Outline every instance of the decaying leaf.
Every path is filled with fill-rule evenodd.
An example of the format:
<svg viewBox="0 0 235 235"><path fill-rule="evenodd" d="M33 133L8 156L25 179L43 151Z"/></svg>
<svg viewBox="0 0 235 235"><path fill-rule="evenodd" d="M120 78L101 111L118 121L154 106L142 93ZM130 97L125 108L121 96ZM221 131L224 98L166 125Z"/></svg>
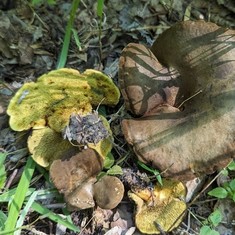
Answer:
<svg viewBox="0 0 235 235"><path fill-rule="evenodd" d="M73 114L70 116L70 120L64 131L64 139L67 139L66 138L70 141L74 141L76 144L81 145L86 145L90 143L96 144L109 136L109 132L108 131L105 127L102 120L99 116L97 112L95 112L85 115Z"/></svg>
<svg viewBox="0 0 235 235"><path fill-rule="evenodd" d="M186 193L185 187L181 182L170 180L163 180L163 186L156 185L151 191L149 189L149 197L146 197L146 188L142 191L135 192L129 192L128 194L131 199L135 202L137 207L135 217L135 222L137 227L142 233L147 234L159 234L162 232L168 232L177 227L181 222L185 212L186 208L186 204L184 200Z"/></svg>
<svg viewBox="0 0 235 235"><path fill-rule="evenodd" d="M87 70L81 75L78 70L64 68L62 69L52 71L47 74L40 77L36 83L27 83L22 86L15 95L10 102L7 112L10 117L10 124L11 128L17 131L26 130L32 128L41 128L47 125L48 126L58 132L61 132L68 123L69 122L69 118L72 113L85 114L92 112L92 106L98 106L101 101L105 105L116 105L119 99L119 91L110 78L98 71L94 70Z"/></svg>
<svg viewBox="0 0 235 235"><path fill-rule="evenodd" d="M235 45L235 31L222 28L212 23L201 21L192 22L188 21L178 23L163 33L156 41L151 49L152 53L141 45L131 44L124 50L120 60L120 82L123 95L127 106L132 112L144 116L137 119L123 120L122 129L127 140L133 147L136 154L141 161L150 163L155 167L163 171L165 176L172 177L187 181L203 174L208 174L226 166L234 156L235 146L234 138L235 128L235 107L234 103L235 93ZM159 72L155 64L157 59L177 75L179 71L180 77L173 79L157 77ZM172 95L173 105L167 98L166 88ZM170 92L175 91L178 87L178 92Z"/></svg>

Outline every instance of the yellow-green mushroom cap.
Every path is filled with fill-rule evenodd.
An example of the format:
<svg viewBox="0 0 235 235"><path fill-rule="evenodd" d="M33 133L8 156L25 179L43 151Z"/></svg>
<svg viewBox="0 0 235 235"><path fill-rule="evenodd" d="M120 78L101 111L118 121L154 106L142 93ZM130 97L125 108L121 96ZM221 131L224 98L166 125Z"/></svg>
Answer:
<svg viewBox="0 0 235 235"><path fill-rule="evenodd" d="M163 180L163 186L157 185L154 187L153 191L150 195L146 201L146 189L143 190L143 198L140 191L137 192L139 193L131 192L128 193L129 197L135 202L137 207L135 215L135 220L136 226L142 233L147 234L160 234L161 231L168 232L177 227L181 222L186 210L186 204L184 200L186 194L186 190L184 185L180 181L167 180Z"/></svg>
<svg viewBox="0 0 235 235"><path fill-rule="evenodd" d="M35 162L43 167L48 167L54 160L62 158L62 157L70 151L73 152L80 152L79 148L76 147L71 145L71 143L67 140L63 139L61 134L57 132L56 132L48 127L47 127L39 129L33 130L32 134L28 139L28 147L31 154Z"/></svg>
<svg viewBox="0 0 235 235"><path fill-rule="evenodd" d="M62 134L55 131L48 127L38 129L34 129L31 135L28 139L28 146L29 150L32 155L33 159L40 165L44 167L50 166L53 161L62 157L69 152L79 152L82 146L73 145L67 140L63 139ZM103 160L112 149L112 144L111 137L112 133L108 121L102 116L100 116L106 128L110 134L110 137L107 138L100 141L96 144L88 144L88 147L95 150Z"/></svg>
<svg viewBox="0 0 235 235"><path fill-rule="evenodd" d="M96 106L100 103L107 105L116 105L119 100L120 94L118 89L109 77L98 71L94 70L87 70L81 75L78 70L64 68L62 69L52 71L38 78L36 83L32 82L24 84L16 93L10 102L7 112L10 117L10 126L13 130L20 131L26 130L32 128L36 129L48 126L57 132L61 132L68 122L71 114L75 112L82 114L86 114L92 111L92 106Z"/></svg>

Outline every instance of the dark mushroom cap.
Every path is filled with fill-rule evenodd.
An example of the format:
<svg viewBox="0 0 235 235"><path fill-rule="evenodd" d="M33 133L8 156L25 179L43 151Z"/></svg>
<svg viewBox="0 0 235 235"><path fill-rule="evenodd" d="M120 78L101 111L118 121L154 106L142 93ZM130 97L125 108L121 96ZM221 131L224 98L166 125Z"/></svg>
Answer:
<svg viewBox="0 0 235 235"><path fill-rule="evenodd" d="M123 197L124 193L124 187L122 183L117 177L105 175L105 176L101 178L98 182L94 184L94 198L97 204L97 205L103 209L112 209L116 207L119 204Z"/></svg>

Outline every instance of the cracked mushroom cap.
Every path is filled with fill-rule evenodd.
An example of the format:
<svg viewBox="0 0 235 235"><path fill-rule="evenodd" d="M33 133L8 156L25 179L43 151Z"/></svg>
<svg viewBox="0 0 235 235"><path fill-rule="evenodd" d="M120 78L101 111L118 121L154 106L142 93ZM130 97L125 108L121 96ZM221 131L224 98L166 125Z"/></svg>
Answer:
<svg viewBox="0 0 235 235"><path fill-rule="evenodd" d="M64 68L63 69L55 70L38 78L37 82L32 82L24 84L16 93L14 97L12 98L8 107L7 112L10 117L10 125L13 130L20 131L32 128L41 128L47 125L59 133L67 124L72 113L86 114L92 111L92 106L98 106L101 102L105 105L115 105L118 103L120 94L118 89L109 77L98 71L90 69L81 74L77 70Z"/></svg>
<svg viewBox="0 0 235 235"><path fill-rule="evenodd" d="M103 209L112 209L116 207L121 201L123 197L124 193L124 188L123 183L117 178L118 177L105 175L99 181L94 184L94 198L98 206L102 208Z"/></svg>
<svg viewBox="0 0 235 235"><path fill-rule="evenodd" d="M235 31L220 27L215 24L203 21L187 21L177 23L158 37L150 50L139 44L129 44L124 50L120 59L120 71L119 78L126 105L135 115L140 115L140 118L126 119L122 122L122 128L125 138L132 146L139 160L149 164L163 172L165 177L173 177L180 180L186 181L204 174L209 174L226 166L234 156L235 144L234 140L235 126L235 49L234 45L235 39ZM161 71L165 71L162 66L170 71L168 75L164 77ZM175 78L172 74L181 76Z"/></svg>
<svg viewBox="0 0 235 235"><path fill-rule="evenodd" d="M143 192L140 191L136 192L129 192L128 195L136 204L135 222L137 227L142 233L147 234L159 234L163 232L168 232L177 227L181 223L187 207L184 201L186 194L186 190L184 186L181 182L170 180L163 179L163 186L156 185L151 192L149 190L149 197L146 198L146 189L143 189Z"/></svg>

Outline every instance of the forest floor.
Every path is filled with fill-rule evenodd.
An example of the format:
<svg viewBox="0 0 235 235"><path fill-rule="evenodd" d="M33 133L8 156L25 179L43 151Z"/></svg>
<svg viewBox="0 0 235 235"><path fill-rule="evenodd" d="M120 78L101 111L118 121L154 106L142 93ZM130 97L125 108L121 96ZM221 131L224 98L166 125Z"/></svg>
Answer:
<svg viewBox="0 0 235 235"><path fill-rule="evenodd" d="M173 0L156 1L152 0L110 0L104 2L103 16L100 29L100 20L96 13L97 3L93 0L82 0L76 12L72 35L65 67L77 69L82 72L89 68L99 70L111 77L118 86L118 67L119 59L122 49L130 42L140 43L149 47L162 32L177 22L189 19L194 20L202 19L216 23L220 25L235 29L235 6L233 1ZM9 119L6 113L7 106L14 94L24 83L34 81L40 76L52 70L56 69L61 51L72 2L59 0L53 6L46 3L33 6L26 1L22 1L15 5L4 5L5 1L0 4L0 151L9 153L5 163L7 178L5 186L2 192L17 187L19 180L29 154L26 140L21 134L11 130L8 123ZM136 228L133 218L134 214L134 205L126 195L118 207L112 210L103 210L99 208L88 209L84 211L71 212L72 221L82 230L79 234L91 234L122 235L141 234ZM208 190L201 193L196 203L191 205L188 209L188 213L179 227L168 234L198 234L202 225L201 221L205 221L214 210L217 200L208 198ZM65 228L47 218L40 217L37 213L30 211L25 219L24 225L30 224L29 228L21 230L21 234L77 234ZM118 158L129 148L123 137L120 127L121 115L112 126L112 130L116 138L116 144L119 148L113 148L113 155ZM45 180L40 172L36 170L34 174L35 181L30 185L36 189L46 189L51 186ZM219 228L220 234L235 234L234 224L226 225L226 219L223 225ZM56 205L51 209L58 214L63 214L60 204L55 200L43 202L45 206ZM235 213L234 209L226 204L222 207L227 211L226 216L231 218ZM108 114L115 114L123 104L122 98L114 109L108 109ZM198 190L200 190L216 176L212 175L206 177ZM1 203L1 211L7 215L7 203ZM126 164L130 167L134 160L129 160ZM197 196L198 192L194 192L193 197ZM120 149L125 149L121 153Z"/></svg>

